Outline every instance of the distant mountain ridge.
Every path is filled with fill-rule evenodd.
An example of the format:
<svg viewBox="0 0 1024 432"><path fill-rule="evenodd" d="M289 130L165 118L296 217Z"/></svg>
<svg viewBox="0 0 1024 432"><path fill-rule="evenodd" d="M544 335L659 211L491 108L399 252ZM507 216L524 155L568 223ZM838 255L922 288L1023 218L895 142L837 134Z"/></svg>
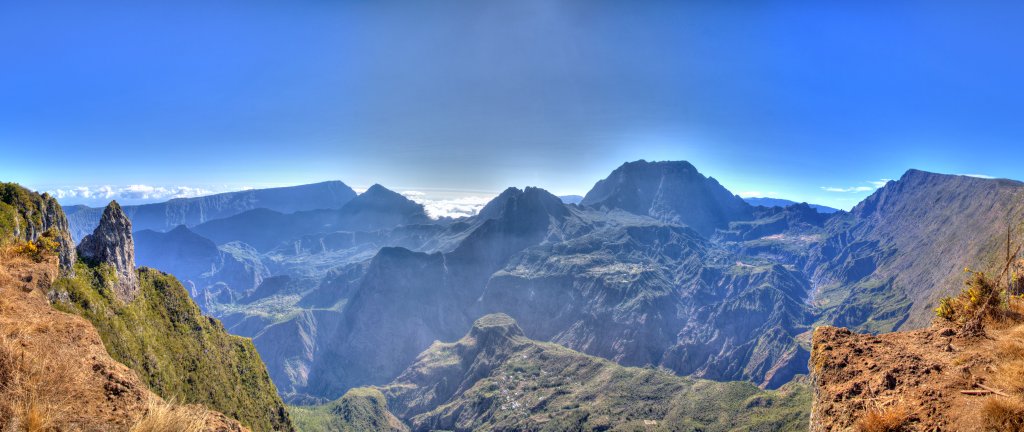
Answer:
<svg viewBox="0 0 1024 432"><path fill-rule="evenodd" d="M161 232L170 230L179 225L193 226L212 220L228 217L252 209L263 208L285 213L307 210L339 208L357 196L355 191L339 180L318 183L286 187L237 191L192 198L178 198L160 203L122 206L124 213L128 216L136 230L148 229ZM72 236L76 242L91 232L98 224L103 209L84 206L69 206L66 210Z"/></svg>
<svg viewBox="0 0 1024 432"><path fill-rule="evenodd" d="M378 184L376 184L337 209L327 208L286 213L264 208L258 208L227 217L206 222L192 227L194 231L220 244L232 241L242 241L262 251L270 250L284 241L308 235L343 231L348 232L368 232L397 227L431 222L423 206Z"/></svg>
<svg viewBox="0 0 1024 432"><path fill-rule="evenodd" d="M797 202L785 199L762 197L753 197L749 198L743 198L746 202L754 206L775 207L787 207L798 203ZM841 210L822 205L812 204L807 205L821 213L834 213Z"/></svg>

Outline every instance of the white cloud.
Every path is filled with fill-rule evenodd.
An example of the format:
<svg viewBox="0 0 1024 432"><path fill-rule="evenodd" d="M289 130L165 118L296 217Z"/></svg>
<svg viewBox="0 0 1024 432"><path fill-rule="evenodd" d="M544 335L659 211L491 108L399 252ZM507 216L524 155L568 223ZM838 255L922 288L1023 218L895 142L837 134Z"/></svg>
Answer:
<svg viewBox="0 0 1024 432"><path fill-rule="evenodd" d="M822 190L827 192L846 193L860 193L873 191L886 185L892 179L879 179L881 180L867 181L864 182L872 186L867 186L863 185L859 186L841 187L821 187Z"/></svg>
<svg viewBox="0 0 1024 432"><path fill-rule="evenodd" d="M125 186L116 186L107 185L91 187L87 186L81 186L65 188L58 188L46 192L60 200L88 200L105 201L115 199L131 201L165 200L175 198L188 198L212 194L212 191L198 187L180 186L168 187L137 184Z"/></svg>
<svg viewBox="0 0 1024 432"><path fill-rule="evenodd" d="M965 176L977 178L986 179L994 179L997 177L981 174L962 174Z"/></svg>
<svg viewBox="0 0 1024 432"><path fill-rule="evenodd" d="M861 192L870 191L878 188L875 187L862 186L857 186L853 187L822 187L822 190L829 192L837 192L841 193L854 192Z"/></svg>
<svg viewBox="0 0 1024 432"><path fill-rule="evenodd" d="M736 194L743 198L750 198L771 197L775 197L779 195L777 192L772 192L750 191L743 191Z"/></svg>
<svg viewBox="0 0 1024 432"><path fill-rule="evenodd" d="M446 217L456 218L473 216L477 214L483 206L493 199L493 196L469 196L441 199L432 199L428 198L426 193L418 191L404 191L400 193L413 201L423 205L429 217L436 219Z"/></svg>

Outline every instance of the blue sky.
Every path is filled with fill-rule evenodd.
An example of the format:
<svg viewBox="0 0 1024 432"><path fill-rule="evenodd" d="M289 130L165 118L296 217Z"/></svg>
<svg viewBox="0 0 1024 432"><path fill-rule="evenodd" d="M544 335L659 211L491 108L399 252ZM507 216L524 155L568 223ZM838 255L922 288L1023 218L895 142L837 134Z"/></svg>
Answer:
<svg viewBox="0 0 1024 432"><path fill-rule="evenodd" d="M358 188L380 183L391 188L453 198L493 194L508 186L538 185L559 194L582 193L625 160L685 159L731 189L849 208L885 179L897 178L907 169L1020 178L1019 144L1024 136L1024 56L1019 55L1024 38L1024 6L1019 2L864 2L580 1L185 1L167 2L3 2L0 13L0 178L43 190L105 187L138 198L341 179Z"/></svg>

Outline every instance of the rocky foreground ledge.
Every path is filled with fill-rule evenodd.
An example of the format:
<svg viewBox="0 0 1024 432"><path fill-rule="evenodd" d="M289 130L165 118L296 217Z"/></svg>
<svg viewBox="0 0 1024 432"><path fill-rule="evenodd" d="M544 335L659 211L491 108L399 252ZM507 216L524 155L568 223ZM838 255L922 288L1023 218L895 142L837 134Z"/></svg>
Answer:
<svg viewBox="0 0 1024 432"><path fill-rule="evenodd" d="M890 431L934 431L1021 430L1024 425L1024 403L1020 400L1024 386L1024 325L1015 324L989 330L986 337L967 337L948 327L936 326L921 330L878 335L856 334L847 329L825 326L815 329L810 367L814 384L814 394L810 428L812 432L885 430Z"/></svg>

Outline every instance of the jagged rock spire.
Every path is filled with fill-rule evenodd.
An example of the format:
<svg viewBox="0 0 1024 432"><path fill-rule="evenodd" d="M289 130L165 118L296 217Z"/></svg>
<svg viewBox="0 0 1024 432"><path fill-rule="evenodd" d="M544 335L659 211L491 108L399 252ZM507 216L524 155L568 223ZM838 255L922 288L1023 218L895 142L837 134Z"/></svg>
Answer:
<svg viewBox="0 0 1024 432"><path fill-rule="evenodd" d="M86 236L76 249L80 258L86 261L97 263L108 263L115 268L118 280L115 288L115 292L118 298L125 302L130 302L135 298L138 292L138 281L135 269L134 247L131 222L116 201L112 201L105 209L98 226L91 235Z"/></svg>

